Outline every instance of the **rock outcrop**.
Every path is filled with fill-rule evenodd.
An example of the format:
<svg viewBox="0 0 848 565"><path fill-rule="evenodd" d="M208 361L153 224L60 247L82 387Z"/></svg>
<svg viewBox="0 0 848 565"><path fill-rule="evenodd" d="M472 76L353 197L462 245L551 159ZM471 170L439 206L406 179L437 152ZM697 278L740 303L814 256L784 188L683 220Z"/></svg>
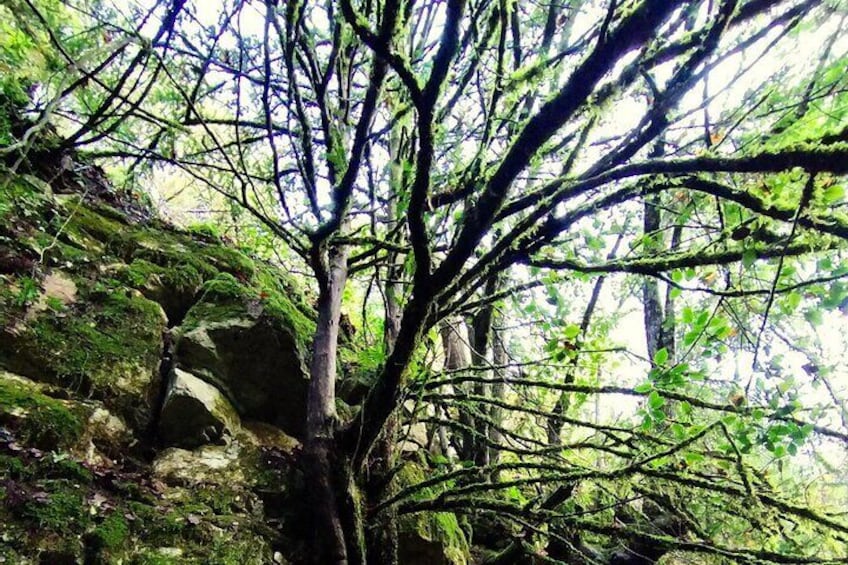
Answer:
<svg viewBox="0 0 848 565"><path fill-rule="evenodd" d="M275 267L243 253L207 234L175 229L133 205L121 208L128 198L83 197L78 194L54 195L49 185L29 176L0 177L0 563L227 564L304 563L304 542L310 539L298 456L304 424L308 381L308 341L314 332L314 312L295 285ZM444 512L404 516L399 533L401 563L465 565L470 561L468 543L456 515ZM341 420L350 421L375 374L380 360L343 343L338 410ZM398 488L422 480L423 467L409 462L397 476Z"/></svg>
<svg viewBox="0 0 848 565"><path fill-rule="evenodd" d="M306 396L306 342L313 329L312 310L295 285L274 268L209 236L176 229L145 214L113 208L100 199L54 194L44 182L26 176L0 177L0 563L282 563L295 560L305 532L296 533L300 489L295 459Z"/></svg>
<svg viewBox="0 0 848 565"><path fill-rule="evenodd" d="M261 421L276 425L291 435L300 436L305 418L306 395L308 382L302 353L303 347L290 312L275 308L245 294L243 286L232 276L222 275L206 284L201 300L189 312L178 332L176 351L177 366L215 384L231 401L242 418Z"/></svg>
<svg viewBox="0 0 848 565"><path fill-rule="evenodd" d="M202 445L223 442L225 435L232 435L239 425L239 416L226 398L217 388L192 374L177 368L172 375L159 418L159 438L166 445L181 447L191 449Z"/></svg>

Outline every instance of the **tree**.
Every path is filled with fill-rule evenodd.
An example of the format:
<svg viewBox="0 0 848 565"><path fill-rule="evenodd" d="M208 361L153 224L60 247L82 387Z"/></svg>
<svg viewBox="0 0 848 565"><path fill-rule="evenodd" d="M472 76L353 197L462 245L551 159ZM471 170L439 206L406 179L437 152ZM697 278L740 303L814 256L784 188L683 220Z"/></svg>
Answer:
<svg viewBox="0 0 848 565"><path fill-rule="evenodd" d="M395 514L436 511L494 515L510 521L513 540L492 562L507 563L535 553L553 562L647 563L674 549L748 562L829 562L845 556L848 524L797 500L758 472L770 459L796 452L809 436L848 443L841 393L799 326L801 312L813 324L846 308L844 176L848 170L843 5L817 0L765 0L514 2L507 0L222 2L214 9L181 0L129 7L120 2L54 4L27 0L16 3L28 26L46 35L65 68L47 81L29 109L33 132L52 119L63 135L55 153L83 150L132 182L150 171L176 170L207 189L276 239L280 255L309 267L317 292L317 327L313 340L304 458L315 521L318 563L396 562ZM336 414L339 333L346 290L374 286L382 296L378 322L380 362L363 403L348 422ZM609 335L616 312L598 303L611 284L624 306L633 283L644 310L647 362L631 366L645 378L623 383ZM420 419L444 437L438 473L421 484L396 486L401 431ZM830 399L816 414L797 383L770 377L793 347L809 361L808 382L825 383ZM450 338L469 319L466 364L427 365L426 351L441 327L448 358L463 344ZM585 412L585 399L611 395L641 398L638 413L607 418ZM711 377L726 356L749 359L734 385ZM540 318L535 330L518 344L506 326L523 317ZM4 156L25 161L30 130L2 149ZM800 48L812 61L776 60ZM75 30L55 19L57 9L72 14Z"/></svg>

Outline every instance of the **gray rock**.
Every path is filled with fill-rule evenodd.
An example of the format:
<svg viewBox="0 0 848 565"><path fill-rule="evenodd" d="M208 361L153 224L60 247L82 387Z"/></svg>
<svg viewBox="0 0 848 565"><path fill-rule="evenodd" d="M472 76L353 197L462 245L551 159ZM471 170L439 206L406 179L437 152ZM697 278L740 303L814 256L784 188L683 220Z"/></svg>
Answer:
<svg viewBox="0 0 848 565"><path fill-rule="evenodd" d="M304 422L308 382L304 365L299 353L293 331L277 318L260 313L249 313L246 307L229 310L227 317L200 317L190 328L181 330L177 344L176 355L178 366L214 384L230 399L241 417L273 424L288 434L297 437L302 436Z"/></svg>
<svg viewBox="0 0 848 565"><path fill-rule="evenodd" d="M225 434L232 434L239 424L239 417L227 398L212 385L193 375L180 369L175 369L163 405L159 423L159 437L167 445L192 448L211 443L219 443Z"/></svg>
<svg viewBox="0 0 848 565"><path fill-rule="evenodd" d="M196 484L213 484L228 485L241 484L245 482L245 476L244 471L239 461L242 449L240 445L235 442L225 446L206 445L194 450L188 450L174 447L162 451L155 459L152 467L153 475L169 484L191 485Z"/></svg>

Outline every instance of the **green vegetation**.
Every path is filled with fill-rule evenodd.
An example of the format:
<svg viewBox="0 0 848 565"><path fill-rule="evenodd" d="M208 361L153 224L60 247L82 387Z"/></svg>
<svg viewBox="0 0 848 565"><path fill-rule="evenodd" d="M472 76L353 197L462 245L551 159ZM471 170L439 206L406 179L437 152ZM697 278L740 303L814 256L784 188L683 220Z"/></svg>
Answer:
<svg viewBox="0 0 848 565"><path fill-rule="evenodd" d="M848 555L846 369L848 297L848 65L845 2L805 0L584 0L573 2L344 0L250 3L155 2L141 7L116 0L5 0L0 12L0 367L38 382L0 378L0 557L7 562L76 560L129 563L264 563L279 546L287 558L375 565L561 563L580 565L843 563ZM204 446L194 451L165 451L172 422L156 413L175 390L187 412L220 401L240 412L230 431L189 430ZM168 383L171 369L194 374L182 391Z"/></svg>
<svg viewBox="0 0 848 565"><path fill-rule="evenodd" d="M401 535L412 534L425 542L431 542L440 546L439 550L452 565L464 565L470 561L470 549L466 534L462 527L456 515L450 512L418 512L401 516L399 523L399 531ZM423 483L427 478L428 470L426 466L415 462L407 462L399 471L396 478L397 488L401 489ZM452 485L443 484L435 488L424 488L418 489L413 499L425 500L438 495Z"/></svg>
<svg viewBox="0 0 848 565"><path fill-rule="evenodd" d="M60 400L48 397L34 388L14 380L5 378L0 374L0 424L10 427L15 430L22 440L47 449L59 447L68 447L78 441L83 431L83 414L77 414Z"/></svg>

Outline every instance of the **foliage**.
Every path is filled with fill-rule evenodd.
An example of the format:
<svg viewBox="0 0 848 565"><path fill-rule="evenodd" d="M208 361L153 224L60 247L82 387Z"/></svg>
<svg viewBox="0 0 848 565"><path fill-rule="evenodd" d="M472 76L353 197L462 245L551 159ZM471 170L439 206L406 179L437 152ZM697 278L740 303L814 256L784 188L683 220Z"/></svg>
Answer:
<svg viewBox="0 0 848 565"><path fill-rule="evenodd" d="M148 7L68 2L80 15L75 34L46 17L50 3L34 3L21 13L73 61L30 112L31 125L50 116L61 134L55 152L80 152L104 164L116 178L146 184L154 202L187 201L204 214L203 241L146 229L83 209L67 231L69 241L94 241L129 264L113 282L98 282L108 297L83 318L108 327L107 305L128 309L136 299L108 294L123 285L148 286L158 278L204 294L209 312L236 302L263 306L313 338L305 463L316 517L316 557L379 553L400 512L449 525L484 514L509 523L510 539L490 561L515 562L522 554L564 562L622 562L628 551L655 561L675 551L743 562L834 562L845 558L848 527L828 499L847 479L838 469L847 441L843 356L847 344L829 328L842 327L848 304L846 181L848 146L844 6L811 0L687 2L660 1L551 3L478 1L414 2L340 0L327 3L222 1L213 15L199 3L154 3ZM310 273L318 310L267 266L215 239L224 232L288 271ZM432 452L430 467L400 487L389 480L409 456L410 444ZM96 351L118 355L73 319L38 321L45 336L58 323ZM339 394L360 404L339 424L336 375L348 372ZM18 34L0 45L7 61L32 48ZM57 346L75 368L74 350ZM343 539L331 535L346 518Z"/></svg>

